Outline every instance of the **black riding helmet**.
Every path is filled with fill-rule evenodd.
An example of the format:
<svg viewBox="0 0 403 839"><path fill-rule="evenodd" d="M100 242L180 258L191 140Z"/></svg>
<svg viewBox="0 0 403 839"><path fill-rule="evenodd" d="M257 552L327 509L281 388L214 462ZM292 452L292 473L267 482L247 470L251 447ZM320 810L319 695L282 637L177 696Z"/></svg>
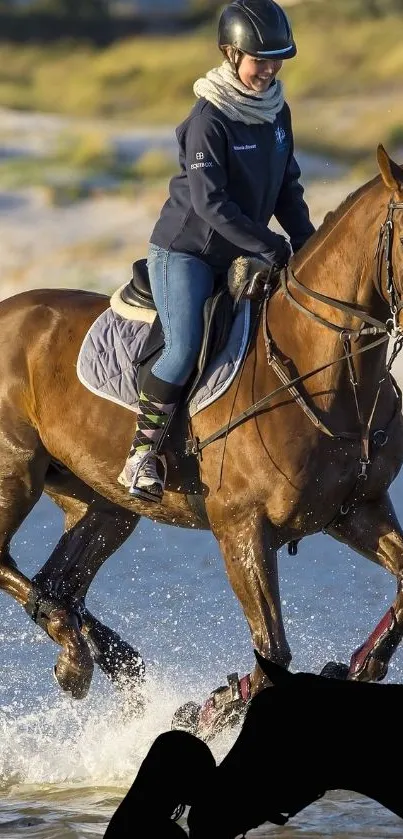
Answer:
<svg viewBox="0 0 403 839"><path fill-rule="evenodd" d="M220 48L227 46L256 57L267 58L285 59L295 57L297 50L290 24L284 10L273 0L235 0L224 8L219 20L218 29L218 44Z"/></svg>

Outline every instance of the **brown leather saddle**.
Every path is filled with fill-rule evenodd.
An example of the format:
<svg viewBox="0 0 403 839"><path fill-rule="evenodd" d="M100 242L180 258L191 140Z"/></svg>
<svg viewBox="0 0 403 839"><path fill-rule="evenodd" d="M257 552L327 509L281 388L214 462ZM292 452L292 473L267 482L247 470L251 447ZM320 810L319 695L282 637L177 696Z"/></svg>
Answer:
<svg viewBox="0 0 403 839"><path fill-rule="evenodd" d="M132 277L128 284L121 290L121 297L124 302L130 305L151 309L155 309L155 307L151 291L146 259L141 259L134 262L132 268Z"/></svg>

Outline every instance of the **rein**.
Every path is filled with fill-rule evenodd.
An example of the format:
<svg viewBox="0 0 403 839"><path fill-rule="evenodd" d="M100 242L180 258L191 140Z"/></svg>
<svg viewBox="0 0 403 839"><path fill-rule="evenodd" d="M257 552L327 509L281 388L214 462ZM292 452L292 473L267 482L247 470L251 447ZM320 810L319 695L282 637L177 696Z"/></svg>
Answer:
<svg viewBox="0 0 403 839"><path fill-rule="evenodd" d="M230 431L242 424L246 420L263 412L278 395L289 390L299 383L304 381L319 373L344 360L346 356L343 356L325 364L303 375L290 379L284 384L267 395L240 414L230 422L220 428L207 438L201 441L197 438L192 438L186 441L186 454L192 454L196 455L213 442L224 436ZM389 334L375 341L374 341L353 353L348 354L350 357L358 355L384 343L389 340ZM335 435L329 432L330 436L344 436L350 434L347 432ZM315 418L315 424L319 425L321 421ZM351 439L358 439L356 434Z"/></svg>
<svg viewBox="0 0 403 839"><path fill-rule="evenodd" d="M376 288L382 299L381 258L384 253L387 276L386 285L391 316L385 323L373 317L363 309L317 292L301 284L287 267L281 273L280 277L282 290L291 305L321 324L338 332L344 346L344 355L307 373L291 379L287 371L273 351L272 340L267 327L267 310L271 291L266 283L263 313L263 327L267 361L283 384L202 441L195 437L186 441L186 454L199 455L208 445L224 436L250 418L264 412L273 400L287 390L313 424L331 438L361 440L360 471L357 478L367 478L367 469L370 463L369 454L370 431L383 382L389 374L396 394L396 407L389 426L402 406L402 394L390 372L392 364L403 346L403 335L398 324L398 315L403 306L403 302L399 300L394 276L392 254L394 225L392 212L396 209L403 209L403 203L389 201L387 219L381 227L375 256L378 261L376 277ZM296 386L304 381L344 360L348 363L349 379L353 389L357 414L361 432L332 432L309 406ZM354 358L388 341L392 336L395 340L395 345L385 371L385 375L380 379L368 421L364 427L358 397L358 385L354 365ZM355 331L347 330L316 314L298 302L290 293L289 285L310 297L362 321L360 329ZM351 350L351 339L367 335L383 336L354 351ZM387 432L383 430L373 433L381 446L387 442Z"/></svg>
<svg viewBox="0 0 403 839"><path fill-rule="evenodd" d="M287 298L292 305L309 317L327 327L342 334L347 330L321 317L302 305L292 295L289 289L289 285L304 293L308 296L363 321L373 325L360 330L357 333L349 332L356 335L385 333L387 330L385 324L381 321L371 316L364 310L331 297L327 296L308 288L298 281L294 275L287 266L281 273L281 286Z"/></svg>

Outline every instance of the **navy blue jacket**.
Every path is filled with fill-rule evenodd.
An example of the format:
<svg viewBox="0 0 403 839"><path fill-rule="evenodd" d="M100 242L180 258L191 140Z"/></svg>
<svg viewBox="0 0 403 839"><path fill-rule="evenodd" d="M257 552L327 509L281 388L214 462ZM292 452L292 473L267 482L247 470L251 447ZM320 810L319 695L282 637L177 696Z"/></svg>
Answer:
<svg viewBox="0 0 403 839"><path fill-rule="evenodd" d="M274 123L247 125L239 121L233 121L209 101L201 98L196 103L188 117L176 130L179 147L180 173L172 178L170 184L170 197L164 205L151 237L151 242L166 249L194 254L218 270L225 270L237 256L263 253L269 258L284 246L277 234L269 230L267 226L273 214L289 236L295 253L314 231L303 195L303 188L299 181L301 172L295 159L290 110L286 102Z"/></svg>

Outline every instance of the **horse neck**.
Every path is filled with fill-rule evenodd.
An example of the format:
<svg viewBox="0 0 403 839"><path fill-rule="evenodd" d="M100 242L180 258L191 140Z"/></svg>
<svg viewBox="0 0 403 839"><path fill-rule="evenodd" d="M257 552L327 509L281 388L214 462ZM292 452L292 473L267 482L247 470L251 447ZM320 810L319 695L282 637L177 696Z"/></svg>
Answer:
<svg viewBox="0 0 403 839"><path fill-rule="evenodd" d="M376 269L375 254L377 247L380 229L386 217L388 197L378 178L356 191L334 214L329 215L312 239L295 260L294 274L302 284L327 296L335 298L350 305L366 309L370 315L380 318L386 311L376 291L374 282ZM335 324L351 329L359 326L356 319L343 313L312 301L309 307ZM303 301L306 306L308 298Z"/></svg>
<svg viewBox="0 0 403 839"><path fill-rule="evenodd" d="M295 259L292 267L297 280L309 289L365 310L374 317L386 321L387 307L383 306L374 284L376 265L374 258L381 225L386 215L387 199L380 184L373 182L354 194L344 207L344 212L336 211L334 218L324 224ZM273 337L278 347L291 358L297 373L302 374L345 355L339 332L316 322L279 295L276 302L281 311L278 316L269 317L270 330L276 322L280 325L273 329ZM333 405L351 401L350 388L340 386L348 383L348 369L345 360L316 375L307 388L310 392L321 393L317 405L327 411ZM364 395L363 411L372 404L374 390L385 367L387 343L355 358L354 365L359 385ZM331 323L350 331L359 329L361 322L358 318L319 302L292 288L292 295L303 306ZM360 338L352 348L357 350L369 338Z"/></svg>

